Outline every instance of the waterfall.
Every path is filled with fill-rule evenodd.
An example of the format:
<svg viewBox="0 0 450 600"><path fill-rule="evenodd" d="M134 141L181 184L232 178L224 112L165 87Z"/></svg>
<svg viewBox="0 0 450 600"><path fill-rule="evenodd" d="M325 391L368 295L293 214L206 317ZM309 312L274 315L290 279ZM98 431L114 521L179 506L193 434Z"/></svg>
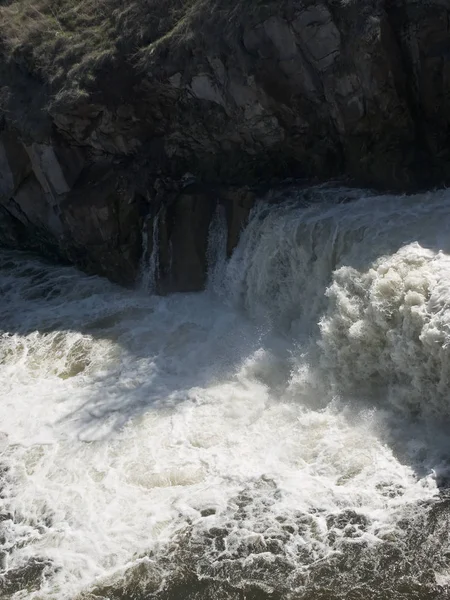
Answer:
<svg viewBox="0 0 450 600"><path fill-rule="evenodd" d="M209 228L207 254L208 278L207 289L219 295L222 284L227 261L227 224L225 211L225 207L218 203Z"/></svg>
<svg viewBox="0 0 450 600"><path fill-rule="evenodd" d="M252 316L290 334L298 342L305 344L312 338L320 348L317 368L338 392L382 397L407 412L450 417L450 404L447 393L450 383L450 246L449 192L444 191L414 196L362 196L356 203L314 202L299 208L300 194L293 193L290 199L277 206L261 204L256 208L239 247L229 262L224 277L229 297L238 298Z"/></svg>
<svg viewBox="0 0 450 600"><path fill-rule="evenodd" d="M450 192L444 190L410 196L378 195L368 191L324 186L269 194L256 205L232 257L226 258L227 231L224 208L219 206L209 229L209 277L206 292L163 297L126 290L68 267L51 265L23 253L0 251L0 596L21 600L80 600L90 598L129 598L268 599L357 598L380 600L446 597L450 592L448 493L450 454L448 441L450 365ZM142 288L153 291L158 270L158 216L154 217L151 236L143 229Z"/></svg>
<svg viewBox="0 0 450 600"><path fill-rule="evenodd" d="M151 249L149 253L149 238L148 225L150 220L148 217L144 222L142 233L142 248L143 248L140 266L140 288L146 291L153 292L154 293L159 270L159 222L160 214L159 212L151 219L152 223L152 238Z"/></svg>

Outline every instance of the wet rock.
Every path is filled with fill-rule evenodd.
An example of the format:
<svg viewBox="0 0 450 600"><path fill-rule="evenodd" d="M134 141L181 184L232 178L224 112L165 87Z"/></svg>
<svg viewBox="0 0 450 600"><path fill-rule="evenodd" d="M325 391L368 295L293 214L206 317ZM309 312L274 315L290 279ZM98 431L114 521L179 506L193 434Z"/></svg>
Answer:
<svg viewBox="0 0 450 600"><path fill-rule="evenodd" d="M25 229L18 220L13 217L6 209L5 207L0 204L0 245L9 248L19 248L23 247L22 243L25 237Z"/></svg>
<svg viewBox="0 0 450 600"><path fill-rule="evenodd" d="M61 233L61 224L53 208L34 174L31 174L21 185L14 195L9 201L5 203L5 206L10 213L25 225L30 225L43 231L55 238Z"/></svg>
<svg viewBox="0 0 450 600"><path fill-rule="evenodd" d="M256 193L248 188L226 189L221 195L221 202L225 205L227 222L227 255L230 256L237 245L241 234L247 224L250 213L256 201Z"/></svg>
<svg viewBox="0 0 450 600"><path fill-rule="evenodd" d="M109 169L102 171L94 170L85 173L73 190L58 204L64 231L62 244L63 254L76 264L88 272L102 274L119 283L130 285L135 282L141 253L141 218L138 198L121 189L119 180Z"/></svg>
<svg viewBox="0 0 450 600"><path fill-rule="evenodd" d="M58 239L62 232L60 219L34 174L32 172L21 184L12 197L4 201L0 207L0 244L11 247L36 250L46 255L58 256Z"/></svg>
<svg viewBox="0 0 450 600"><path fill-rule="evenodd" d="M8 200L15 193L17 189L24 180L31 172L31 164L28 156L22 144L15 134L11 132L4 131L0 135L0 203L4 200Z"/></svg>
<svg viewBox="0 0 450 600"><path fill-rule="evenodd" d="M179 195L169 207L163 207L160 215L159 228L159 277L157 281L157 288L159 293L165 294L178 291L188 292L201 290L205 285L207 273L207 252L209 227L216 203L214 196L210 196L207 192L186 192Z"/></svg>

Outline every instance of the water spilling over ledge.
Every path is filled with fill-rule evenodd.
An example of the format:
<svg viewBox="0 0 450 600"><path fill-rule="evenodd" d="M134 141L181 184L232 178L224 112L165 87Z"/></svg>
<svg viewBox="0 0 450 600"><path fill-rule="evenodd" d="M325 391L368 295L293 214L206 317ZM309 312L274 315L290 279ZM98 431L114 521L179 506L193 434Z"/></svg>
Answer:
<svg viewBox="0 0 450 600"><path fill-rule="evenodd" d="M354 201L342 204L343 190L331 190L316 203L314 193L293 192L279 204L258 203L232 257L227 261L223 214L217 212L210 229L209 282L205 293L154 297L146 289L130 292L70 268L52 266L27 255L5 252L0 255L0 558L0 597L32 600L157 599L309 599L435 599L449 597L449 445L450 195L445 191L407 197L379 196L353 190ZM158 239L154 234L152 250L143 262L143 289L152 285Z"/></svg>

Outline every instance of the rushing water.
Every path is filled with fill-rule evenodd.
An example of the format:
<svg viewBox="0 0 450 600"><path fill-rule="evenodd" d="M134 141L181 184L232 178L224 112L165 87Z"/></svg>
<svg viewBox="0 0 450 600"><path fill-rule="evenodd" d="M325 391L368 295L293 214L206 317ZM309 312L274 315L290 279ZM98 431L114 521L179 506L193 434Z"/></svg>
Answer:
<svg viewBox="0 0 450 600"><path fill-rule="evenodd" d="M232 258L225 261L224 219L219 210L211 229L209 286L204 293L157 298L142 292L130 292L70 268L53 266L21 253L0 253L0 598L39 600L249 599L368 600L449 598L450 570L448 471L450 450L450 193L445 191L410 197L372 196L366 192L328 189L293 192L280 203L257 206Z"/></svg>

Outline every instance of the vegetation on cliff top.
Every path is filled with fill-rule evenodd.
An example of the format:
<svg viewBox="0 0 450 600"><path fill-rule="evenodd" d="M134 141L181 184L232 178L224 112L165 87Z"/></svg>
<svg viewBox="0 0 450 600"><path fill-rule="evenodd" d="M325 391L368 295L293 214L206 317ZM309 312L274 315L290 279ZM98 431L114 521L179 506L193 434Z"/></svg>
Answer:
<svg viewBox="0 0 450 600"><path fill-rule="evenodd" d="M70 87L73 93L82 93L95 76L97 69L113 61L117 56L135 54L149 46L172 30L185 16L196 0L171 0L165 3L158 0L134 0L125 3L121 0L12 0L6 6L0 7L0 35L3 46L13 59L24 62L30 71L39 74L51 87L56 94L64 94Z"/></svg>
<svg viewBox="0 0 450 600"><path fill-rule="evenodd" d="M232 1L226 0L113 0L4 0L0 10L0 48L8 57L24 64L27 70L40 76L50 87L50 96L57 100L86 94L86 90L94 84L97 71L114 63L119 58L125 58L142 70L150 68L155 50L160 49L170 41L172 47L182 40L184 44L194 38L198 41L217 30L215 26L220 23L222 36L227 25L233 26L236 17L247 3L242 0ZM266 0L256 0L248 12L268 4Z"/></svg>

